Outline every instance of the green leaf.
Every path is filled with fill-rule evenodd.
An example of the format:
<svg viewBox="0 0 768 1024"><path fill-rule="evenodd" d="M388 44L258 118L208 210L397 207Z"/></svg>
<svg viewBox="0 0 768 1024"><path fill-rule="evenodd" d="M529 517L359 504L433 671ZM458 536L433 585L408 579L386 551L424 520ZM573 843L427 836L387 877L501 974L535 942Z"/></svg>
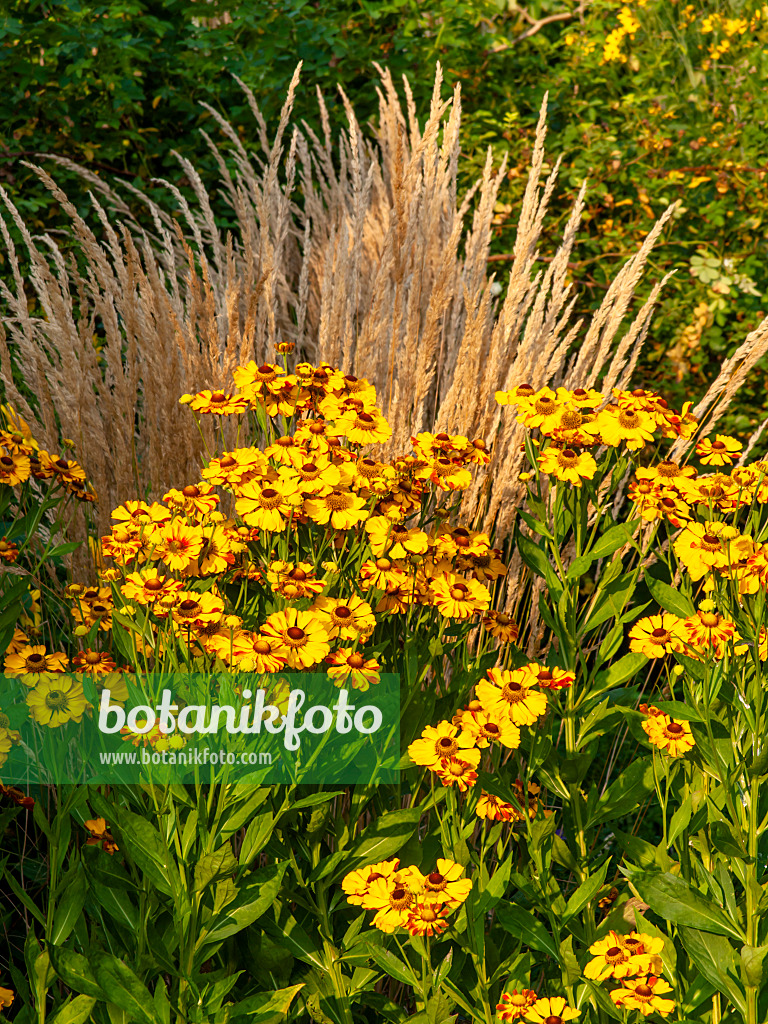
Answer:
<svg viewBox="0 0 768 1024"><path fill-rule="evenodd" d="M606 822L625 815L628 808L635 808L644 801L647 795L654 790L653 763L647 758L640 758L630 764L626 770L612 784L600 799L589 824L590 828L597 824Z"/></svg>
<svg viewBox="0 0 768 1024"><path fill-rule="evenodd" d="M273 1020L281 1021L285 1019L296 995L305 987L304 982L289 987L269 992L259 993L249 997L229 1007L229 1021L233 1022L240 1018L247 1019L247 1024L272 1024Z"/></svg>
<svg viewBox="0 0 768 1024"><path fill-rule="evenodd" d="M119 959L105 952L97 951L92 953L90 961L97 983L108 995L108 1000L116 1005L128 1015L128 1019L139 1024L163 1024L158 1016L150 993L133 971Z"/></svg>
<svg viewBox="0 0 768 1024"><path fill-rule="evenodd" d="M194 871L194 888L196 892L200 892L207 886L213 882L231 875L237 870L237 863L229 843L225 843L217 850L204 856L196 863Z"/></svg>
<svg viewBox="0 0 768 1024"><path fill-rule="evenodd" d="M49 952L52 966L57 975L69 989L99 1000L107 1000L107 996L101 988L88 961L84 956L67 949L61 949L51 946Z"/></svg>
<svg viewBox="0 0 768 1024"><path fill-rule="evenodd" d="M745 937L740 927L731 922L720 908L707 897L690 886L683 879L669 873L640 872L631 875L630 880L640 896L654 912L674 924L730 937L743 942Z"/></svg>
<svg viewBox="0 0 768 1024"><path fill-rule="evenodd" d="M416 829L421 816L421 809L417 807L388 812L377 818L366 827L357 843L343 863L341 869L345 873L352 869L352 865L374 863L390 858L402 848Z"/></svg>
<svg viewBox="0 0 768 1024"><path fill-rule="evenodd" d="M239 888L237 896L214 919L206 931L199 936L197 943L198 949L226 938L239 932L263 915L276 898L280 890L283 876L287 867L287 861L277 865L272 865L251 873L249 884Z"/></svg>
<svg viewBox="0 0 768 1024"><path fill-rule="evenodd" d="M282 905L275 921L269 916L263 918L260 927L269 934L279 940L279 944L286 949L295 957L325 972L326 968L318 940L311 938L303 927L290 912L286 905Z"/></svg>
<svg viewBox="0 0 768 1024"><path fill-rule="evenodd" d="M565 923L581 911L598 893L605 883L605 878L610 861L606 861L600 868L576 889L569 898L562 916L563 923Z"/></svg>
<svg viewBox="0 0 768 1024"><path fill-rule="evenodd" d="M695 607L687 596L671 586L646 574L645 581L651 595L662 609L683 619L687 618L695 614Z"/></svg>
<svg viewBox="0 0 768 1024"><path fill-rule="evenodd" d="M675 840L688 826L690 822L692 814L692 796L689 794L671 818L667 841L669 847L673 844Z"/></svg>
<svg viewBox="0 0 768 1024"><path fill-rule="evenodd" d="M762 987L766 978L766 971L765 958L768 953L768 945L757 947L744 945L740 952L742 981L745 985L760 988Z"/></svg>
<svg viewBox="0 0 768 1024"><path fill-rule="evenodd" d="M654 703L654 707L656 707L665 714L673 718L683 721L692 721L702 723L706 721L696 710L681 702L673 701L661 701Z"/></svg>
<svg viewBox="0 0 768 1024"><path fill-rule="evenodd" d="M560 956L559 949L546 928L535 916L521 907L507 902L501 902L496 909L497 919L504 929L527 946L550 956L559 963Z"/></svg>
<svg viewBox="0 0 768 1024"><path fill-rule="evenodd" d="M729 942L721 936L683 925L679 927L679 934L683 946L702 976L730 1000L745 1020L746 1017L746 996L737 979L738 973L735 953Z"/></svg>
<svg viewBox="0 0 768 1024"><path fill-rule="evenodd" d="M630 652L622 657L605 671L598 674L598 678L601 689L614 688L622 685L635 677L648 662L648 658L640 652Z"/></svg>
<svg viewBox="0 0 768 1024"><path fill-rule="evenodd" d="M103 816L112 822L112 830L117 833L120 849L125 851L146 876L159 890L167 895L173 895L178 889L178 874L176 866L158 831L143 817L121 808L113 807L101 798L106 807L107 814L100 810ZM92 797L92 803L96 806L97 801Z"/></svg>
<svg viewBox="0 0 768 1024"><path fill-rule="evenodd" d="M87 886L85 876L81 866L78 871L71 877L67 881L63 896L56 907L53 923L50 935L50 942L56 945L61 945L70 934L82 912L85 902Z"/></svg>
<svg viewBox="0 0 768 1024"><path fill-rule="evenodd" d="M380 968L391 977L411 987L419 987L419 983L414 974L409 964L405 964L390 951L372 943L368 948L369 955Z"/></svg>
<svg viewBox="0 0 768 1024"><path fill-rule="evenodd" d="M46 1018L48 1024L83 1024L89 1019L92 1009L96 1002L94 997L81 994L68 1001L59 1008L53 1016Z"/></svg>

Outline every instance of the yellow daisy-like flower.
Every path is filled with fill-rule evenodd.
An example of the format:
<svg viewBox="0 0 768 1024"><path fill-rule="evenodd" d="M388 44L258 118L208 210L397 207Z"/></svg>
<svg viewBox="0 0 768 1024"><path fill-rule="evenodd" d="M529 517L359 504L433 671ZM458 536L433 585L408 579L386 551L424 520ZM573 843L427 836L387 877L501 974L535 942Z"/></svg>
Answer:
<svg viewBox="0 0 768 1024"><path fill-rule="evenodd" d="M446 919L451 912L451 908L434 903L418 901L410 910L406 919L405 926L411 936L430 936L440 935L449 927L449 923Z"/></svg>
<svg viewBox="0 0 768 1024"><path fill-rule="evenodd" d="M662 612L662 613L645 617L639 620L629 631L630 645L630 651L642 653L650 658L661 658L670 653L684 651L684 646L681 637L682 620L672 613Z"/></svg>
<svg viewBox="0 0 768 1024"><path fill-rule="evenodd" d="M739 454L743 447L741 442L730 436L718 434L714 441L703 439L696 444L696 451L703 464L717 466L730 465Z"/></svg>
<svg viewBox="0 0 768 1024"><path fill-rule="evenodd" d="M116 663L108 653L96 651L90 649L75 654L73 658L73 665L79 673L95 676L100 676L107 675L115 671L116 667Z"/></svg>
<svg viewBox="0 0 768 1024"><path fill-rule="evenodd" d="M189 525L181 519L177 519L161 526L153 536L156 546L154 552L154 557L159 558L172 570L183 572L197 559L203 549L204 537L201 527Z"/></svg>
<svg viewBox="0 0 768 1024"><path fill-rule="evenodd" d="M522 989L519 993L516 988L509 992L504 992L501 997L501 1001L496 1007L500 1019L507 1024L519 1020L524 1017L526 1013L536 1002L538 998L536 991Z"/></svg>
<svg viewBox="0 0 768 1024"><path fill-rule="evenodd" d="M451 787L455 785L461 793L465 792L477 782L478 775L474 764L464 759L462 751L460 755L442 759L438 768L433 769L444 786Z"/></svg>
<svg viewBox="0 0 768 1024"><path fill-rule="evenodd" d="M330 637L351 640L365 640L375 628L375 617L370 605L355 595L345 598L318 597L311 610L322 624Z"/></svg>
<svg viewBox="0 0 768 1024"><path fill-rule="evenodd" d="M288 648L277 638L272 636L268 638L260 633L255 633L245 630L235 630L231 633L222 630L208 639L208 644L222 660L244 672L271 673L282 671L288 660Z"/></svg>
<svg viewBox="0 0 768 1024"><path fill-rule="evenodd" d="M377 880L391 878L396 874L400 864L399 857L368 866L348 873L343 879L341 885L343 891L347 896L347 901L354 905L362 905L370 887Z"/></svg>
<svg viewBox="0 0 768 1024"><path fill-rule="evenodd" d="M511 617L503 613L496 611L489 611L484 617L482 621L484 628L495 638L504 642L512 642L516 641L519 635L519 626Z"/></svg>
<svg viewBox="0 0 768 1024"><path fill-rule="evenodd" d="M472 888L472 880L463 876L464 868L459 864L444 858L438 858L436 870L425 876L423 881L422 900L428 903L442 903L452 907L457 907L466 900Z"/></svg>
<svg viewBox="0 0 768 1024"><path fill-rule="evenodd" d="M308 517L320 525L330 524L335 530L348 530L369 517L369 511L365 508L366 500L349 491L335 489L326 494L322 494L304 501L304 509Z"/></svg>
<svg viewBox="0 0 768 1024"><path fill-rule="evenodd" d="M352 410L341 414L334 422L334 432L341 436L346 436L352 443L364 445L386 442L392 436L392 431L384 416L374 408L369 411L362 411Z"/></svg>
<svg viewBox="0 0 768 1024"><path fill-rule="evenodd" d="M603 981L609 977L620 979L661 971L662 965L660 954L663 949L663 939L643 935L638 937L638 941L627 943L623 936L611 930L608 935L590 946L589 951L594 956L584 969L584 976L590 980Z"/></svg>
<svg viewBox="0 0 768 1024"><path fill-rule="evenodd" d="M289 480L283 479L279 481L267 481L263 484L251 479L239 488L239 495L235 504L236 511L247 525L272 532L281 532L286 529L287 521L301 504L301 496L295 486Z"/></svg>
<svg viewBox="0 0 768 1024"><path fill-rule="evenodd" d="M628 1010L639 1010L645 1017L654 1012L666 1017L673 1012L675 1005L673 1000L661 997L672 991L671 985L657 976L651 976L634 979L625 979L621 988L611 991L610 996L615 1005Z"/></svg>
<svg viewBox="0 0 768 1024"><path fill-rule="evenodd" d="M730 560L738 560L738 542L740 535L734 527L721 522L712 521L707 523L692 522L688 524L675 541L673 547L676 555L685 566L691 578L695 582L701 579L712 569L722 569L730 564Z"/></svg>
<svg viewBox="0 0 768 1024"><path fill-rule="evenodd" d="M539 466L543 472L554 475L558 479L580 487L583 479L592 479L597 469L597 465L592 455L588 452L578 453L571 448L559 449L551 445L538 458Z"/></svg>
<svg viewBox="0 0 768 1024"><path fill-rule="evenodd" d="M267 580L274 591L291 600L320 594L325 586L325 582L317 579L315 573L315 569L312 563L307 562L291 563L278 560L271 562L267 574Z"/></svg>
<svg viewBox="0 0 768 1024"><path fill-rule="evenodd" d="M498 705L495 713L482 709L475 711L468 711L463 714L461 720L461 727L475 738L475 744L482 749L493 743L498 743L510 749L515 749L520 746L521 738L520 730L506 714L498 714Z"/></svg>
<svg viewBox="0 0 768 1024"><path fill-rule="evenodd" d="M457 757L475 767L479 764L481 753L475 746L474 737L447 721L441 721L435 726L427 726L422 733L421 737L410 744L407 752L415 764L437 771L440 767L443 759Z"/></svg>
<svg viewBox="0 0 768 1024"><path fill-rule="evenodd" d="M241 414L248 409L248 400L244 397L218 391L204 390L195 395L188 401L183 400L191 396L185 396L180 400L181 404L188 404L193 410L202 414L227 415Z"/></svg>
<svg viewBox="0 0 768 1024"><path fill-rule="evenodd" d="M523 815L514 805L486 792L482 792L475 809L476 816L491 821L523 821Z"/></svg>
<svg viewBox="0 0 768 1024"><path fill-rule="evenodd" d="M624 444L628 450L635 451L643 448L647 442L653 441L654 429L654 419L643 411L619 407L608 407L599 413L595 419L585 424L583 429L588 433L599 435L603 443L615 447Z"/></svg>
<svg viewBox="0 0 768 1024"><path fill-rule="evenodd" d="M71 720L80 722L88 704L81 685L73 676L49 676L44 678L28 693L26 701L33 719L40 724L53 728L60 726Z"/></svg>
<svg viewBox="0 0 768 1024"><path fill-rule="evenodd" d="M402 559L414 554L423 554L427 552L429 547L429 538L425 532L416 528L410 529L394 522L386 516L373 516L366 522L365 527L373 555L379 557L386 555L392 559Z"/></svg>
<svg viewBox="0 0 768 1024"><path fill-rule="evenodd" d="M562 1024L575 1019L580 1015L580 1011L569 1006L564 998L560 997L538 999L526 1012L524 1020L538 1024Z"/></svg>
<svg viewBox="0 0 768 1024"><path fill-rule="evenodd" d="M531 725L547 711L547 697L537 689L535 683L520 670L511 671L491 668L488 672L488 678L480 681L475 688L478 699L490 713L506 713L515 725Z"/></svg>
<svg viewBox="0 0 768 1024"><path fill-rule="evenodd" d="M539 427L541 431L545 434L555 427L563 407L562 403L558 402L556 393L547 386L527 397L520 396L517 400L519 409L518 421L529 428Z"/></svg>
<svg viewBox="0 0 768 1024"><path fill-rule="evenodd" d="M290 468L289 474L302 494L309 497L328 494L335 489L339 488L342 482L341 469L331 461L328 455L317 451L313 452L294 444L286 452L280 452L281 458L287 458L287 464ZM282 447L276 443L275 448Z"/></svg>
<svg viewBox="0 0 768 1024"><path fill-rule="evenodd" d="M299 611L293 608L271 614L261 628L261 632L268 641L276 641L286 652L288 666L292 668L308 668L322 661L330 653L330 641L329 634L324 624L313 611Z"/></svg>
<svg viewBox="0 0 768 1024"><path fill-rule="evenodd" d="M648 711L648 717L641 723L643 729L649 737L651 743L675 757L685 754L696 745L688 722L676 720L652 707Z"/></svg>
<svg viewBox="0 0 768 1024"><path fill-rule="evenodd" d="M411 909L416 906L423 887L423 877L417 868L408 868L397 872L392 877L375 879L369 886L368 890L362 898L362 907L378 911L372 921L374 926L388 934L406 924Z"/></svg>
<svg viewBox="0 0 768 1024"><path fill-rule="evenodd" d="M0 455L0 484L15 486L29 479L31 469L30 457L22 453L10 454L4 450Z"/></svg>
<svg viewBox="0 0 768 1024"><path fill-rule="evenodd" d="M475 579L464 579L452 573L448 573L431 581L429 585L435 604L443 615L447 617L464 619L472 617L476 612L487 610L490 604L490 594L487 588Z"/></svg>
<svg viewBox="0 0 768 1024"><path fill-rule="evenodd" d="M29 686L34 686L38 675L46 673L63 673L68 663L68 657L62 652L47 654L45 645L31 645L27 644L15 653L6 654L4 665L4 671L6 675L14 677L27 677L22 680Z"/></svg>
<svg viewBox="0 0 768 1024"><path fill-rule="evenodd" d="M380 680L380 664L373 658L365 658L360 652L350 648L342 648L330 654L326 660L330 667L327 671L335 686L340 688L348 683L354 689L364 692L373 684L377 684Z"/></svg>
<svg viewBox="0 0 768 1024"><path fill-rule="evenodd" d="M685 649L692 657L699 653L721 658L732 648L735 654L743 654L747 652L748 646L739 635L734 623L716 612L714 605L707 603L701 606L695 615L681 622L680 634L685 643L695 650Z"/></svg>

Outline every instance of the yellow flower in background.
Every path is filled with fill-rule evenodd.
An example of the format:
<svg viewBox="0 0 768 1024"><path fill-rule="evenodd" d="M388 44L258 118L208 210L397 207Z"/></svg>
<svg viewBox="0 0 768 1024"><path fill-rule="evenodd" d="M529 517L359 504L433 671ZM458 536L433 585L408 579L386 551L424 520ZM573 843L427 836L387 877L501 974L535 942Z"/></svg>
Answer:
<svg viewBox="0 0 768 1024"><path fill-rule="evenodd" d="M419 901L409 910L405 925L411 936L429 936L440 935L449 927L449 923L446 919L450 914L451 910L450 906L443 906L433 903Z"/></svg>
<svg viewBox="0 0 768 1024"><path fill-rule="evenodd" d="M588 452L578 452L570 448L560 449L551 444L541 455L538 460L541 470L575 486L580 487L583 479L592 479L597 469L597 465L592 455Z"/></svg>
<svg viewBox="0 0 768 1024"><path fill-rule="evenodd" d="M434 770L443 785L449 787L456 785L460 792L465 792L475 784L478 778L475 765L469 761L464 760L459 756L442 759L438 768Z"/></svg>
<svg viewBox="0 0 768 1024"><path fill-rule="evenodd" d="M500 1019L507 1024L523 1019L529 1008L534 1006L538 998L537 993L533 990L522 989L519 993L516 988L509 992L504 992L501 997L501 1001L496 1007Z"/></svg>
<svg viewBox="0 0 768 1024"><path fill-rule="evenodd" d="M46 676L28 693L26 701L33 719L40 724L54 729L70 721L80 722L88 704L81 685L73 676Z"/></svg>
<svg viewBox="0 0 768 1024"><path fill-rule="evenodd" d="M269 641L275 641L285 650L288 668L309 668L323 660L330 653L330 637L325 625L314 611L298 611L293 608L271 614L261 629L262 635Z"/></svg>
<svg viewBox="0 0 768 1024"><path fill-rule="evenodd" d="M472 617L476 612L487 610L490 604L490 592L479 581L472 579L464 579L452 573L447 573L440 577L432 580L429 585L435 604L445 617L465 619Z"/></svg>
<svg viewBox="0 0 768 1024"><path fill-rule="evenodd" d="M342 687L348 684L353 688L363 692L368 689L371 684L377 684L380 680L380 664L373 658L366 659L362 653L352 648L341 648L327 657L326 661L329 666L327 673L337 687Z"/></svg>
<svg viewBox="0 0 768 1024"><path fill-rule="evenodd" d="M45 645L28 645L6 655L4 665L4 671L6 675L14 677L23 677L23 682L29 686L34 686L38 675L50 673L63 673L70 660L62 651L48 654Z"/></svg>
<svg viewBox="0 0 768 1024"><path fill-rule="evenodd" d="M281 532L286 529L287 521L301 504L302 500L295 483L282 477L279 481L267 481L263 484L254 480L247 482L238 488L238 497L235 503L236 511L247 525L272 532Z"/></svg>
<svg viewBox="0 0 768 1024"><path fill-rule="evenodd" d="M478 699L489 712L506 713L515 725L531 725L547 711L547 697L536 688L535 682L519 670L511 671L499 669L490 669L486 679L480 680L475 689Z"/></svg>
<svg viewBox="0 0 768 1024"><path fill-rule="evenodd" d="M628 945L622 936L611 930L606 937L592 944L588 949L594 958L584 967L584 976L590 980L603 981L610 977L618 979L661 971L662 965L660 954L663 949L663 939L643 935L639 944Z"/></svg>
<svg viewBox="0 0 768 1024"><path fill-rule="evenodd" d="M647 718L641 723L652 744L675 757L685 754L696 745L688 722L675 720L652 706L648 708L643 704L639 710L646 710Z"/></svg>
<svg viewBox="0 0 768 1024"><path fill-rule="evenodd" d="M464 877L464 868L450 859L438 858L436 870L423 877L422 899L428 903L442 903L455 907L466 901L473 884L471 879Z"/></svg>
<svg viewBox="0 0 768 1024"><path fill-rule="evenodd" d="M435 770L440 769L443 759L456 757L475 767L479 764L481 753L475 746L474 736L447 721L441 721L435 726L427 726L422 733L420 738L412 742L408 748L408 754L415 764Z"/></svg>
<svg viewBox="0 0 768 1024"><path fill-rule="evenodd" d="M523 1019L534 1024L562 1024L575 1019L580 1015L580 1011L569 1006L564 998L560 997L538 999L527 1011Z"/></svg>
<svg viewBox="0 0 768 1024"><path fill-rule="evenodd" d="M621 988L610 992L610 996L615 1005L627 1010L639 1010L645 1017L654 1012L666 1017L673 1012L675 1005L673 1000L661 997L672 991L672 987L664 980L656 976L649 976L644 978L630 979L625 979Z"/></svg>
<svg viewBox="0 0 768 1024"><path fill-rule="evenodd" d="M676 651L681 653L685 650L681 638L682 620L670 613L662 613L645 617L639 620L629 631L630 651L642 653L649 658L659 658Z"/></svg>
<svg viewBox="0 0 768 1024"><path fill-rule="evenodd" d="M375 408L368 412L351 410L334 419L333 430L340 436L345 436L351 443L365 445L385 442L391 438L392 431L384 416Z"/></svg>
<svg viewBox="0 0 768 1024"><path fill-rule="evenodd" d="M732 464L735 458L741 451L743 447L742 443L736 439L727 435L717 434L714 441L707 438L699 441L696 445L696 451L702 463L706 465L720 466Z"/></svg>
<svg viewBox="0 0 768 1024"><path fill-rule="evenodd" d="M673 543L673 549L678 558L685 566L692 580L696 582L706 575L711 569L721 569L730 564L731 558L735 561L740 557L737 542L740 537L738 530L728 524L712 521L708 523L690 522Z"/></svg>

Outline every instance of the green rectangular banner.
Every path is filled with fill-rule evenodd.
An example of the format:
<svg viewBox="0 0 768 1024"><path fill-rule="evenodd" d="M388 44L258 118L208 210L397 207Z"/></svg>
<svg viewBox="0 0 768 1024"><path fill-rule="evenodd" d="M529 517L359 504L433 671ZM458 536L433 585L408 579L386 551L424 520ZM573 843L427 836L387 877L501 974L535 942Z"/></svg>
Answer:
<svg viewBox="0 0 768 1024"><path fill-rule="evenodd" d="M0 676L0 710L9 740L0 747L0 779L7 785L46 784L97 784L252 783L256 785L286 783L385 783L397 781L400 756L400 703L399 676L385 674L365 691L337 688L325 674L264 674L223 672L208 675L178 673L137 676L54 673L18 677Z"/></svg>

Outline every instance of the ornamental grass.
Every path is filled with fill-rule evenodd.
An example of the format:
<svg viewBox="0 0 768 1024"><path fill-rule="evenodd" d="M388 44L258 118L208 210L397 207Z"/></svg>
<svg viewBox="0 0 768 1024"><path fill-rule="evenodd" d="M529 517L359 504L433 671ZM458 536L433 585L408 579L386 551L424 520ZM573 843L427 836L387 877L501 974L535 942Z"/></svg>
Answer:
<svg viewBox="0 0 768 1024"><path fill-rule="evenodd" d="M337 167L327 142L293 131L280 172L290 99L265 163L255 165L232 131L237 173L220 164L241 234L222 241L194 169L199 211L182 206L191 242L156 210L154 236L127 217L101 241L71 212L84 266L26 235L44 318L27 313L21 279L6 324L0 468L2 591L0 598L0 807L6 952L0 954L0 1008L7 1019L65 1024L269 1024L280 1021L558 1024L655 1021L758 1024L768 1018L764 962L768 908L764 668L768 655L768 466L757 435L747 442L715 431L719 416L768 342L768 321L745 342L701 401L677 409L633 378L660 284L630 323L625 323L641 271L669 213L617 278L588 326L571 325L566 266L580 220L577 203L557 257L540 273L535 253L554 176L541 189L543 116L506 296L498 303L485 270L490 218L502 176L486 166L470 230L463 227L470 201L455 210L459 103L435 100L423 131L383 71L382 118L373 141L364 140L351 109ZM202 679L211 701L246 700L245 681L256 675L271 701L271 725L288 720L293 683L315 672L348 699L374 701L387 676L400 677L398 781L334 786L234 782L224 767L183 784L24 784L7 773L25 758L60 766L96 731L105 692L120 715L135 707L141 681L160 673ZM115 747L175 759L191 742L183 730L144 724L115 731ZM92 564L71 559L81 529ZM295 175L302 181L303 208L290 197ZM192 702L179 701L170 717L179 724ZM11 381L16 349L26 384Z"/></svg>

